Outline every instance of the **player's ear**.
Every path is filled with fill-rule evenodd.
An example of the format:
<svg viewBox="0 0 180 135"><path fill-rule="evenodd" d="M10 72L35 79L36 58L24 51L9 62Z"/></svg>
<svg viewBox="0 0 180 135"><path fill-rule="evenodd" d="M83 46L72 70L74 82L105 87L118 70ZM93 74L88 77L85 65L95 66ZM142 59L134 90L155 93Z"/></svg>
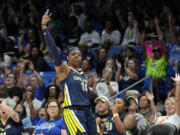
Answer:
<svg viewBox="0 0 180 135"><path fill-rule="evenodd" d="M67 61L69 61L69 55L67 55L66 58Z"/></svg>

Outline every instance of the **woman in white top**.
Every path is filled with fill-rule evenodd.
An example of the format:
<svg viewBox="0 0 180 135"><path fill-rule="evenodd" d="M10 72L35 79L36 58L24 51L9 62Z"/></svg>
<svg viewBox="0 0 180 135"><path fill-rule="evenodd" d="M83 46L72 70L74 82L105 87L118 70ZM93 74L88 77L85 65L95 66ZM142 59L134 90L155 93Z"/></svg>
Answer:
<svg viewBox="0 0 180 135"><path fill-rule="evenodd" d="M179 129L180 127L180 75L178 74L176 74L175 78L171 78L175 81L176 90L175 91L175 98L173 97L168 97L165 102L165 110L167 115L165 116L158 117L156 124L157 123L170 123L174 125Z"/></svg>

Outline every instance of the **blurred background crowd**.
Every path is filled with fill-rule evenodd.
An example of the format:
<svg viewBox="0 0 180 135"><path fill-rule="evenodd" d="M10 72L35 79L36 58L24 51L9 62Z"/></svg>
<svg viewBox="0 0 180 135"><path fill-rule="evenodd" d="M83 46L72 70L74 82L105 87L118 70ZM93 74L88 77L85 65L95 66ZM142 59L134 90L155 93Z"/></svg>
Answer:
<svg viewBox="0 0 180 135"><path fill-rule="evenodd" d="M49 54L46 46L41 28L41 17L48 8L52 14L51 20L48 25L49 30L55 40L58 48L62 53L62 58L66 63L66 53L69 47L76 46L80 48L83 55L83 59L81 67L88 79L89 90L93 93L91 96L93 105L97 118L97 124L101 125L101 133L110 131L110 129L104 128L109 117L115 110L109 105L121 103L128 108L122 109L118 113L123 113L128 112L134 114L136 118L135 125L144 132L155 120L154 116L167 115L164 103L169 102L175 104L175 85L171 79L178 72L180 53L180 4L178 0L169 1L169 0L110 0L12 0L0 0L0 98L5 99L6 103L3 100L0 107L8 108L6 102L13 110L9 109L18 113L24 128L37 125L38 122L47 112L46 104L49 100L56 99L59 105L63 103L63 91L60 86L57 79L53 61ZM136 85L129 88L128 87L146 77L146 79ZM60 106L58 115L62 115L62 109ZM179 128L180 118L178 118L179 122L176 126ZM113 100L114 97L119 99ZM19 132L23 131L19 128ZM118 93L124 90L122 93Z"/></svg>

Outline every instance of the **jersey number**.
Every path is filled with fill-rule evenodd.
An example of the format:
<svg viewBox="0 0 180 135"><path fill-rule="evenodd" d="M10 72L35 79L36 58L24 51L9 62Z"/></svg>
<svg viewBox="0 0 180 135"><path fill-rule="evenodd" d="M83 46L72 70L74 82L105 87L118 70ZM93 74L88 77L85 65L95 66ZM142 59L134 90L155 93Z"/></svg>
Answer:
<svg viewBox="0 0 180 135"><path fill-rule="evenodd" d="M88 87L87 84L88 83L82 82L81 81L82 90L85 92L89 91L88 90L88 88L86 87Z"/></svg>

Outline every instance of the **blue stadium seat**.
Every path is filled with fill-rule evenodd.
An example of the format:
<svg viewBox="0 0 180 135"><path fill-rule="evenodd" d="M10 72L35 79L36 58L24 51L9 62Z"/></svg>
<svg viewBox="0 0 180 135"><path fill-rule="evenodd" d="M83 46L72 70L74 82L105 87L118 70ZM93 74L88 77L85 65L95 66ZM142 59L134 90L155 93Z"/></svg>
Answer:
<svg viewBox="0 0 180 135"><path fill-rule="evenodd" d="M44 82L45 86L48 86L49 85L51 81L54 77L56 74L56 72L55 71L52 71L48 72L39 72L40 75Z"/></svg>
<svg viewBox="0 0 180 135"><path fill-rule="evenodd" d="M140 53L141 55L142 53L142 47L140 46L136 46L135 48L136 52Z"/></svg>
<svg viewBox="0 0 180 135"><path fill-rule="evenodd" d="M89 49L89 51L94 57L96 60L97 55L95 51L93 49Z"/></svg>
<svg viewBox="0 0 180 135"><path fill-rule="evenodd" d="M112 48L112 50L111 48L112 52L116 54L116 55L119 54L119 53L121 49L122 48Z"/></svg>

